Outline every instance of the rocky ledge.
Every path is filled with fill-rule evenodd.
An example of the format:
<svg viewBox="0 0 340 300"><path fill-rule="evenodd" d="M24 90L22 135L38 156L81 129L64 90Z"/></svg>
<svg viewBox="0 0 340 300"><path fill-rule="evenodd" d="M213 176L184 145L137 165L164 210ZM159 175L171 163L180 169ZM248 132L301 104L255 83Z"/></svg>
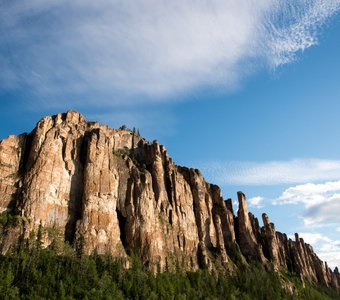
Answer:
<svg viewBox="0 0 340 300"><path fill-rule="evenodd" d="M276 230L267 215L263 214L263 228L248 210L245 195L238 191L238 213L234 214L231 199L224 200L219 187L206 182L198 170L175 165L164 147L156 141L150 143L132 131L111 129L96 122L87 122L83 116L74 110L43 118L31 133L8 137L0 142L0 212L9 212L22 217L24 226L7 228L0 236L0 249L3 254L15 247L20 236L27 238L34 232L41 231L43 245L47 247L57 238L61 238L75 246L86 255L92 253L107 254L124 259L133 253L140 257L145 267L155 272L174 270L179 266L191 271L203 268L214 270L221 267L227 272L234 272L238 265L256 260L267 268L284 269L299 274L303 280L339 288L340 276L337 268L333 271L315 254L311 246L307 244L296 233L294 241Z"/></svg>

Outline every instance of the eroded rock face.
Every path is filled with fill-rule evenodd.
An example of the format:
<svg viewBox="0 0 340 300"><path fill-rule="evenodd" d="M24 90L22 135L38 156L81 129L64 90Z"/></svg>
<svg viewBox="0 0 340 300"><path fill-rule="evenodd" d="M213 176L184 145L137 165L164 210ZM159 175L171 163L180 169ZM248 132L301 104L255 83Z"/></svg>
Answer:
<svg viewBox="0 0 340 300"><path fill-rule="evenodd" d="M242 254L248 258L256 259L260 261L260 262L264 264L266 263L266 259L263 254L261 245L258 241L256 237L260 234L259 229L258 223L251 214L249 214L245 196L242 192L238 192L239 209L237 214L238 218L238 235L239 243Z"/></svg>
<svg viewBox="0 0 340 300"><path fill-rule="evenodd" d="M26 143L27 135L23 134L18 136L9 136L7 139L0 141L0 213L6 210L11 210L15 207L15 202L18 196L18 191L20 187L21 174L21 170L23 166L23 162Z"/></svg>
<svg viewBox="0 0 340 300"><path fill-rule="evenodd" d="M267 249L269 258L270 260L273 264L275 270L279 270L280 265L281 266L286 267L286 263L284 257L282 257L282 253L280 252L279 243L279 242L276 235L275 227L273 223L270 223L268 216L264 213L262 216L264 227L265 240L266 242L265 248Z"/></svg>
<svg viewBox="0 0 340 300"><path fill-rule="evenodd" d="M1 238L0 250L7 253L21 235L27 239L31 232L43 231L43 242L46 247L61 237L87 254L94 252L125 258L134 253L140 257L144 265L154 272L174 270L178 267L188 270L196 270L203 267L213 270L216 265L222 265L227 272L234 272L236 260L257 260L267 267L272 265L276 271L281 267L291 270L312 281L336 287L340 286L339 271L333 272L317 257L312 248L297 236L295 241L288 239L286 235L276 232L274 226L264 213L263 218L264 227L260 227L259 222L248 210L245 196L240 191L238 195L239 207L236 218L233 211L231 199L224 201L218 186L206 182L198 170L178 166L173 163L165 148L156 141L150 143L129 130L115 130L94 122L87 122L82 115L74 111L41 119L32 133L10 137L0 142L0 211L11 211L25 219L24 228L6 231Z"/></svg>

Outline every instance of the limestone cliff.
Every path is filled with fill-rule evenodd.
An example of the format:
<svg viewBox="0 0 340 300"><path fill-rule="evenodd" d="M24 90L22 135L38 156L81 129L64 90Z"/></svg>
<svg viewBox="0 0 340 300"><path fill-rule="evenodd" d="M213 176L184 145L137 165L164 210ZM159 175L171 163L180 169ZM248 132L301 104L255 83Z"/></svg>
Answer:
<svg viewBox="0 0 340 300"><path fill-rule="evenodd" d="M9 137L0 142L0 212L6 211L22 216L25 221L22 229L12 228L2 233L0 240L0 249L3 254L15 247L19 236L28 238L31 232L42 231L43 242L46 247L60 236L86 254L94 252L125 258L133 253L139 256L146 267L154 271L174 270L179 266L192 271L204 267L213 270L218 266L229 272L236 270L236 263L257 260L267 268L284 268L297 273L308 280L339 288L340 276L337 269L333 272L317 257L312 248L296 235L295 241L288 239L286 235L275 231L274 225L270 223L267 215L263 215L264 226L260 228L258 220L248 211L245 194L238 192L239 209L235 217L230 199L225 201L218 186L206 182L198 170L175 165L162 145L156 141L150 143L135 133L128 130L115 130L94 122L87 122L82 115L74 111L43 118L31 133Z"/></svg>

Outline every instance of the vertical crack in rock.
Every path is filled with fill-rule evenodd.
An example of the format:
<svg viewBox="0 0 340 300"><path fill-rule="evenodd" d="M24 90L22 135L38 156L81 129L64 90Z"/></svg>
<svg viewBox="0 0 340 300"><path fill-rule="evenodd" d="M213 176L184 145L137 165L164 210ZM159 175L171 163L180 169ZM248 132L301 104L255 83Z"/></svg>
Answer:
<svg viewBox="0 0 340 300"><path fill-rule="evenodd" d="M82 218L83 199L84 165L81 156L86 150L82 149L87 147L87 142L85 137L79 137L73 141L73 147L70 152L71 152L72 162L74 169L67 168L71 177L70 190L70 197L68 203L68 221L66 225L65 236L65 240L71 244L75 243L76 227L77 222Z"/></svg>
<svg viewBox="0 0 340 300"><path fill-rule="evenodd" d="M128 252L127 249L127 245L125 229L127 218L123 216L123 215L117 208L116 210L117 216L118 218L120 234L120 239L124 248L125 248L126 252Z"/></svg>

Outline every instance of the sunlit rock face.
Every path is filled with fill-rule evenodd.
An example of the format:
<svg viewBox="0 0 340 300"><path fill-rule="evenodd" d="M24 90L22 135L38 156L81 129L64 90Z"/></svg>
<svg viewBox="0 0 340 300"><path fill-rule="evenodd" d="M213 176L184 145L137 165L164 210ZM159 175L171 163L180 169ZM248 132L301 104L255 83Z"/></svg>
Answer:
<svg viewBox="0 0 340 300"><path fill-rule="evenodd" d="M155 272L174 271L178 268L194 271L200 268L207 268L212 271L222 267L227 272L235 272L237 264L256 259L267 268L279 269L284 268L297 273L311 281L338 288L340 283L339 271L332 272L316 255L311 247L298 237L293 241L284 234L275 231L275 227L264 213L262 228L254 216L248 212L246 197L242 192L238 193L239 209L235 217L231 199L224 200L219 187L206 182L198 170L175 165L164 147L155 141L151 144L133 131L112 129L95 122L89 122L75 110L66 113L43 118L31 133L8 137L0 142L0 211L19 215L25 220L23 228L10 228L1 235L1 252L5 253L16 245L20 235L25 238L41 230L43 245L47 247L57 238L63 239L76 247L85 254L108 254L126 261L128 256L137 255L148 269Z"/></svg>

